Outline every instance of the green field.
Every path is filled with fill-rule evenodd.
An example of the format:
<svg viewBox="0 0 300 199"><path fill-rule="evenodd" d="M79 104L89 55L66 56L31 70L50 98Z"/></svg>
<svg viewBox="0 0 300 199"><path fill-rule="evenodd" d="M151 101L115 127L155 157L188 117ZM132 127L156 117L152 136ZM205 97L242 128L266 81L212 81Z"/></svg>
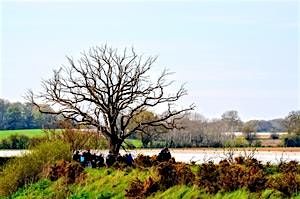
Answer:
<svg viewBox="0 0 300 199"><path fill-rule="evenodd" d="M20 130L0 130L0 140L7 138L12 135L25 135L31 138L33 137L37 137L45 135L44 134L43 129L24 129ZM134 146L136 148L142 148L142 142L140 140L136 139L127 139L126 142L127 143Z"/></svg>
<svg viewBox="0 0 300 199"><path fill-rule="evenodd" d="M21 135L25 135L29 137L36 137L41 136L45 133L43 133L43 129L24 129L20 130L0 130L0 140L1 140L10 136L11 135L17 135L15 134Z"/></svg>

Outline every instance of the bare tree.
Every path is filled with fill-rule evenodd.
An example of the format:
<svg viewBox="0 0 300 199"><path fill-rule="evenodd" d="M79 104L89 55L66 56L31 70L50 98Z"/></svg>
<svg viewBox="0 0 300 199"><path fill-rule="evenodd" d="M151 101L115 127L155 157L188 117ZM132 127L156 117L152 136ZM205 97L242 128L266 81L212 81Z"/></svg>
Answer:
<svg viewBox="0 0 300 199"><path fill-rule="evenodd" d="M62 115L64 118L73 120L80 124L94 126L98 132L103 134L109 142L110 146L109 150L113 155L117 155L125 139L135 132L141 132L150 126L163 126L164 128L171 129L175 127L175 121L187 111L194 109L194 105L190 105L189 107L177 110L174 103L187 93L186 89L182 86L173 94L167 94L166 89L173 83L165 79L171 74L166 70L163 71L156 81L152 82L148 74L157 58L153 57L144 58L143 56L137 55L134 49L128 50L125 49L120 53L115 49L105 46L91 48L88 53L84 52L81 57L76 63L73 58L67 57L69 66L63 66L58 70L54 70L53 78L43 81L43 91L36 95L31 91L28 92L28 99L39 108L40 112ZM128 129L132 119L141 112L162 104L166 104L167 110L161 117L148 121L143 121ZM49 112L38 105L41 103L49 104L54 107L56 111Z"/></svg>
<svg viewBox="0 0 300 199"><path fill-rule="evenodd" d="M294 133L300 135L300 111L292 111L287 115L289 116L286 116L283 122L283 124L286 128L289 134Z"/></svg>
<svg viewBox="0 0 300 199"><path fill-rule="evenodd" d="M231 133L233 136L233 132L238 130L240 125L241 125L242 122L241 121L237 111L232 110L230 111L226 111L226 112L222 114L222 117L221 115L223 121L228 125L228 129Z"/></svg>
<svg viewBox="0 0 300 199"><path fill-rule="evenodd" d="M247 122L243 125L242 131L246 140L249 142L250 146L251 146L253 142L256 138L256 132L257 122L254 121L256 120L251 120Z"/></svg>

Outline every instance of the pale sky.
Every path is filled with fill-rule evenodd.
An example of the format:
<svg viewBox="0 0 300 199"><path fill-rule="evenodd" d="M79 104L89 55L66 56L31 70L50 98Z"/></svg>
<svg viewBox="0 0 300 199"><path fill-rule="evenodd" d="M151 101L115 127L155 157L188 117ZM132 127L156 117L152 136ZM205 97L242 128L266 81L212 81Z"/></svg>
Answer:
<svg viewBox="0 0 300 199"><path fill-rule="evenodd" d="M159 58L155 65L155 71L167 68L176 73L171 77L179 83L186 83L189 95L180 103L185 106L195 102L197 107L196 111L209 118L218 117L227 110L237 110L243 120L255 119L269 119L286 116L288 112L300 109L300 102L299 31L299 1L218 1L77 1L24 1L1 1L1 48L0 97L12 101L24 101L23 97L28 89L40 91L40 81L52 76L52 70L57 68L66 63L65 55L78 58L83 50L88 50L91 46L106 44L116 48L129 47L133 46L137 51L146 55L158 55Z"/></svg>

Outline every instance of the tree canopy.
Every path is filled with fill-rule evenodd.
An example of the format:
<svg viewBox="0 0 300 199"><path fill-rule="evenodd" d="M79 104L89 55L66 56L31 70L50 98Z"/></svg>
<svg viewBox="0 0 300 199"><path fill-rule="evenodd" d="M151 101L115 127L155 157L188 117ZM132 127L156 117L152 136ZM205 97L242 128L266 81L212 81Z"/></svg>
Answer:
<svg viewBox="0 0 300 199"><path fill-rule="evenodd" d="M166 80L172 74L164 69L155 81L149 76L149 72L157 58L155 57L144 57L136 53L134 49L129 50L125 49L121 52L105 45L103 46L91 48L88 53L84 52L78 61L74 61L71 57L67 57L69 64L54 71L53 77L47 80L43 81L43 90L38 95L29 90L28 99L39 108L41 112L61 115L65 118L70 119L82 124L89 125L94 127L107 138L110 144L110 152L113 154L118 154L120 147L125 139L132 134L138 131L143 131L150 126L162 126L168 129L176 127L176 120L181 117L184 112L194 109L194 105L179 109L174 104L183 96L187 94L187 90L182 86L172 94L167 90L173 81ZM161 115L148 120L139 122L130 128L127 128L135 116L148 109L159 105L165 105L167 110ZM41 103L56 107L55 111L46 110L38 105Z"/></svg>

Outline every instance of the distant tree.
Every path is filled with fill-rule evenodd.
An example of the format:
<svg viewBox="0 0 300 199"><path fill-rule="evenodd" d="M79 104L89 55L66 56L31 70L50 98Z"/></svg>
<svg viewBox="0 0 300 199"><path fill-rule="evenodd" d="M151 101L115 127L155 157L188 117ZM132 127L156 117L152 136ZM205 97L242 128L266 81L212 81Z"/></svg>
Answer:
<svg viewBox="0 0 300 199"><path fill-rule="evenodd" d="M242 123L237 111L233 110L229 111L226 111L226 112L222 114L221 119L222 117L222 121L223 121L227 124L228 128L228 131L232 133L235 131L238 131Z"/></svg>
<svg viewBox="0 0 300 199"><path fill-rule="evenodd" d="M33 108L32 104L28 103L25 103L23 106L23 123L24 121L23 126L24 128L29 129L38 128L37 124L36 126L36 121L34 117Z"/></svg>
<svg viewBox="0 0 300 199"><path fill-rule="evenodd" d="M173 94L168 93L166 90L171 83L165 79L171 74L164 70L153 83L148 73L157 58L149 57L145 59L141 56L137 55L133 49L131 51L125 50L120 53L115 49L105 46L92 48L88 53L83 53L81 58L76 63L72 58L68 58L69 66L64 66L55 72L51 79L43 82L44 89L40 94L36 95L29 91L28 99L34 104L39 107L41 113L61 114L64 118L73 120L78 123L93 126L106 137L110 145L109 150L111 154L117 155L125 139L137 131L143 131L148 127L162 126L168 129L174 128L176 124L175 122L181 114L194 108L193 104L189 108L176 109L174 103L188 93L183 86ZM134 117L149 108L155 107L158 105L164 105L168 108L165 114L148 121L141 122L130 128L128 128ZM55 111L47 111L38 104L40 103L52 105L57 107Z"/></svg>
<svg viewBox="0 0 300 199"><path fill-rule="evenodd" d="M35 128L52 127L54 128L56 125L56 120L54 116L53 115L41 114L38 110L33 104L27 103L19 103L21 102L12 103L6 100L0 99L0 129L31 129ZM47 108L50 109L50 107Z"/></svg>
<svg viewBox="0 0 300 199"><path fill-rule="evenodd" d="M0 99L0 129L5 129L7 125L6 116L7 109L9 104L8 101L4 100L5 99Z"/></svg>
<svg viewBox="0 0 300 199"><path fill-rule="evenodd" d="M160 134L167 133L168 129L167 129L162 126L147 126L142 130L138 130L137 133L138 133L143 145L143 147L148 147L150 143L151 146L152 141L157 138ZM130 129L135 126L139 125L139 124L144 122L151 121L159 119L159 116L155 115L153 112L145 110L146 111L141 112L133 117L133 118L128 126L128 129Z"/></svg>
<svg viewBox="0 0 300 199"><path fill-rule="evenodd" d="M273 128L269 131L276 132L280 132L287 131L284 125L284 119L278 118L279 119L275 119L268 121L271 123L272 127Z"/></svg>
<svg viewBox="0 0 300 199"><path fill-rule="evenodd" d="M273 120L268 120L270 121L262 120L251 120L247 121L247 123L251 123L255 128L257 132L280 132L285 131L285 129L283 125L283 119L275 119Z"/></svg>
<svg viewBox="0 0 300 199"><path fill-rule="evenodd" d="M300 135L300 111L292 111L288 114L289 115L285 117L284 124L286 127L289 134L293 133L299 135Z"/></svg>
<svg viewBox="0 0 300 199"><path fill-rule="evenodd" d="M256 130L257 122L256 124L255 120L254 120L247 122L243 125L242 130L243 133L245 138L249 143L251 146L254 140L255 142L256 136Z"/></svg>
<svg viewBox="0 0 300 199"><path fill-rule="evenodd" d="M22 105L21 103L12 103L8 108L6 114L6 123L7 127L5 128L13 130L14 129L22 129L23 126L24 128L24 121L22 115L23 114Z"/></svg>

